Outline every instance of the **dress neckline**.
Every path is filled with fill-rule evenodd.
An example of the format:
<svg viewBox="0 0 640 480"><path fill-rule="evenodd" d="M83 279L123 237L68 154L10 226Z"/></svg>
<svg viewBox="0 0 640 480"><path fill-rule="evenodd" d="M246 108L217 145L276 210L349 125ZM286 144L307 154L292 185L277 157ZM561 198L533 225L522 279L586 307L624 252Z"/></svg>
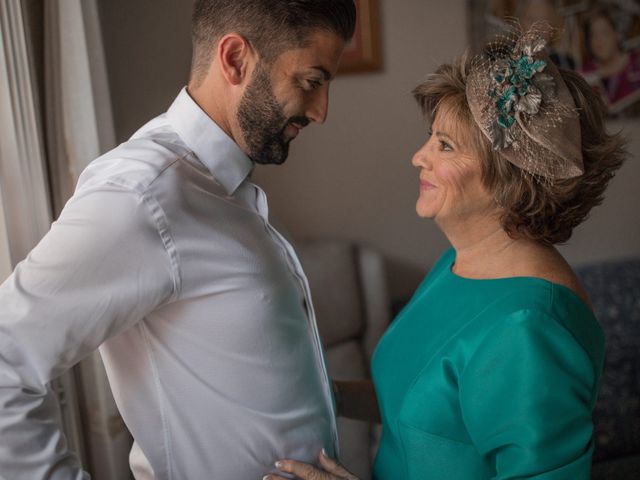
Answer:
<svg viewBox="0 0 640 480"><path fill-rule="evenodd" d="M464 283L464 282L471 283L485 284L507 282L525 282L535 283L548 286L557 291L565 292L570 297L588 311L591 315L595 316L591 307L572 289L564 285L540 277L530 276L521 276L505 277L478 279L460 276L453 271L453 267L457 256L455 249L452 249L452 258L446 265L445 271L450 277L459 282Z"/></svg>

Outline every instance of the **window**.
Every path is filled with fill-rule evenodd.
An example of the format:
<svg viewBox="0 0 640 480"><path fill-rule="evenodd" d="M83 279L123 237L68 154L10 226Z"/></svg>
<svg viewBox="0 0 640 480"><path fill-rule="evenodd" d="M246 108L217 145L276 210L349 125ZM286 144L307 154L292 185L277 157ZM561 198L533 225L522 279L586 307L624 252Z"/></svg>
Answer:
<svg viewBox="0 0 640 480"><path fill-rule="evenodd" d="M0 196L0 283L4 281L8 277L11 272L12 268L10 259L9 248L4 212L1 194Z"/></svg>

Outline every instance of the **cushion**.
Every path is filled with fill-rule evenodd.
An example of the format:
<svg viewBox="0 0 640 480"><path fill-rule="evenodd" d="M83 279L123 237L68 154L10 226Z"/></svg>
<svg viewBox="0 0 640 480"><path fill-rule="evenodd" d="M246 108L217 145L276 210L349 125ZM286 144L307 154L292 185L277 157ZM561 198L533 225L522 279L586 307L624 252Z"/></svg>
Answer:
<svg viewBox="0 0 640 480"><path fill-rule="evenodd" d="M320 335L325 348L361 335L364 328L361 294L354 246L346 242L336 241L305 241L296 243L296 249L302 265L309 281Z"/></svg>

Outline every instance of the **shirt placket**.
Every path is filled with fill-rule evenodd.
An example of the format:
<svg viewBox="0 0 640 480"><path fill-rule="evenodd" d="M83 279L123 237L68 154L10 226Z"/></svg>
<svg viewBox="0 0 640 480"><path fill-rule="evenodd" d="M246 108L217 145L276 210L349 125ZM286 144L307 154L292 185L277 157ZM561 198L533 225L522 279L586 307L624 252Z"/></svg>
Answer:
<svg viewBox="0 0 640 480"><path fill-rule="evenodd" d="M266 228L274 240L284 252L288 267L303 293L304 299L304 306L307 313L307 321L315 348L316 360L322 373L323 383L326 401L330 408L332 433L334 445L335 454L338 455L339 449L336 420L335 406L331 390L329 376L327 370L313 305L308 281L294 249L284 236L279 233L269 222L268 217L268 206L266 195L262 189L254 184L250 184L255 188L256 194L256 207L259 214L263 220Z"/></svg>

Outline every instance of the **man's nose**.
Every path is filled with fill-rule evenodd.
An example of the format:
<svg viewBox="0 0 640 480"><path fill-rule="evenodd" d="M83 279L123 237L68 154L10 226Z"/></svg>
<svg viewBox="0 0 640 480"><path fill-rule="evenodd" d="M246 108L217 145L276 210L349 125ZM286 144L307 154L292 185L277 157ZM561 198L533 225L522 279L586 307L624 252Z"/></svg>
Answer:
<svg viewBox="0 0 640 480"><path fill-rule="evenodd" d="M307 109L306 116L312 121L321 124L325 122L328 114L329 92L328 86L323 86L317 90L310 100L310 103Z"/></svg>

